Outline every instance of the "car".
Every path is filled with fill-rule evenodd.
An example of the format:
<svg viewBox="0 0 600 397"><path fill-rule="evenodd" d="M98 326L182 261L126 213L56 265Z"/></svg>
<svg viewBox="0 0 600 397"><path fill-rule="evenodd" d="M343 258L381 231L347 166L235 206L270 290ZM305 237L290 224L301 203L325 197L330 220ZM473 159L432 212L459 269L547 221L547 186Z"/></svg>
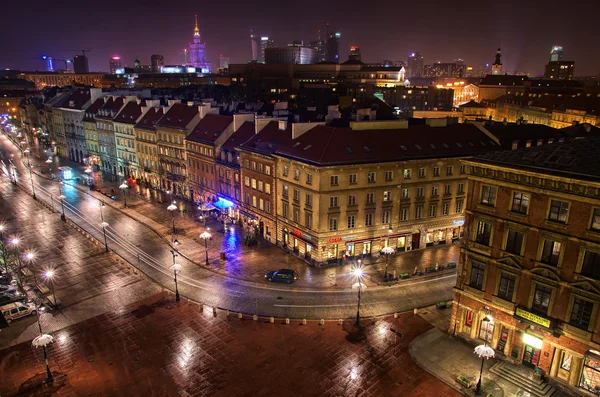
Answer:
<svg viewBox="0 0 600 397"><path fill-rule="evenodd" d="M31 315L37 314L36 305L32 303L14 302L0 307L0 310L8 323L12 322L14 320Z"/></svg>
<svg viewBox="0 0 600 397"><path fill-rule="evenodd" d="M275 271L270 271L265 274L265 278L269 281L274 282L284 282L290 284L297 280L298 280L298 274L296 271L289 269L280 269Z"/></svg>
<svg viewBox="0 0 600 397"><path fill-rule="evenodd" d="M19 301L25 300L25 296L17 292L8 292L0 294L0 306Z"/></svg>

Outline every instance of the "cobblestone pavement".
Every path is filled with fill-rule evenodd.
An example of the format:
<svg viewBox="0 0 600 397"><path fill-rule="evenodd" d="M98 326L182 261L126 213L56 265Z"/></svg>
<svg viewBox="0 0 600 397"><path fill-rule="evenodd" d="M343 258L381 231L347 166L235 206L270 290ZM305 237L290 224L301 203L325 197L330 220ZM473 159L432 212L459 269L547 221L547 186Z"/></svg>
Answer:
<svg viewBox="0 0 600 397"><path fill-rule="evenodd" d="M202 311L199 305L185 301L176 304L159 294L121 310L95 317L54 333L55 341L49 349L49 364L57 380L51 388L41 384L44 367L40 351L25 343L0 352L0 395L5 396L212 396L430 396L440 397L461 395L419 368L411 359L407 349L414 338L431 328L427 322L411 313L392 318L362 321L363 328L355 328L352 321L339 325L335 321L322 324L309 321L305 326L296 320L287 325L279 319L272 324L265 319L254 321L246 316L242 321L232 314L228 318L222 311L215 318L210 310Z"/></svg>

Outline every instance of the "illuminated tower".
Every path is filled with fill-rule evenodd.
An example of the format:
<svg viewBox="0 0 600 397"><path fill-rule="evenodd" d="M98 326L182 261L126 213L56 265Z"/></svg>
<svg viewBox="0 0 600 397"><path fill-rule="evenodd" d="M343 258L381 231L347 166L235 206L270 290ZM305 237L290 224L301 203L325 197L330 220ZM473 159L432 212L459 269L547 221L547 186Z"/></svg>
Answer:
<svg viewBox="0 0 600 397"><path fill-rule="evenodd" d="M190 50L190 61L191 65L195 67L200 71L205 72L209 72L210 66L206 61L206 44L201 42L201 38L197 20L197 15L195 15L195 24L192 44L191 42L189 46Z"/></svg>
<svg viewBox="0 0 600 397"><path fill-rule="evenodd" d="M258 61L258 37L254 35L254 34L251 28L250 31L250 35L252 54L252 60L254 61Z"/></svg>
<svg viewBox="0 0 600 397"><path fill-rule="evenodd" d="M501 51L501 50L502 49L498 48L495 58L495 61L493 65L492 63L492 74L494 75L498 75L502 73Z"/></svg>

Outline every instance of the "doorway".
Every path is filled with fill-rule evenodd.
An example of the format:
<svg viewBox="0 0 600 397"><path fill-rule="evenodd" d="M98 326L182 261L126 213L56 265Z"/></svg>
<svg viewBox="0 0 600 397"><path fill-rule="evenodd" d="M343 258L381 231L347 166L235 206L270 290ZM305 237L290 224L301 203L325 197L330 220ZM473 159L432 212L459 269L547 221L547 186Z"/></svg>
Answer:
<svg viewBox="0 0 600 397"><path fill-rule="evenodd" d="M420 243L420 233L413 233L412 238L412 249L419 249Z"/></svg>
<svg viewBox="0 0 600 397"><path fill-rule="evenodd" d="M526 366L532 368L538 367L541 351L541 349L536 348L532 346L526 344L525 347L522 363Z"/></svg>

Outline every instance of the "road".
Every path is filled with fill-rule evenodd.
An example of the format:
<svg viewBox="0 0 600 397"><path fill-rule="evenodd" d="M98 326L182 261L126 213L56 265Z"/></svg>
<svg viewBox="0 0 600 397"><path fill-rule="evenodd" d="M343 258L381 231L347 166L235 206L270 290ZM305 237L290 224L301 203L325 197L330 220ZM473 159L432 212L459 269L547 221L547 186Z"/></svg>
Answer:
<svg viewBox="0 0 600 397"><path fill-rule="evenodd" d="M206 305L233 311L264 316L316 319L352 318L357 315L357 289L303 288L292 286L271 285L230 277L210 271L179 255L177 262L182 265L182 271L178 276L179 293L183 296ZM154 230L124 214L114 207L106 206L103 213L104 219L110 226L106 228L109 246L112 250L142 271L158 284L174 290L173 273L169 269L172 259L170 247ZM363 290L360 311L362 316L375 316L408 310L452 298L452 287L455 282L455 273L450 273L436 277L411 280L392 286L373 286ZM10 184L10 161L12 157L17 182L21 189L30 192L33 179L37 200L48 204L55 209L57 217L62 210L58 183L32 174L31 179L27 167L22 164L20 151L2 134L0 140L2 167L3 173L1 183ZM62 190L66 218L99 240L103 240L98 198L65 183ZM34 199L30 198L31 205L35 205Z"/></svg>

